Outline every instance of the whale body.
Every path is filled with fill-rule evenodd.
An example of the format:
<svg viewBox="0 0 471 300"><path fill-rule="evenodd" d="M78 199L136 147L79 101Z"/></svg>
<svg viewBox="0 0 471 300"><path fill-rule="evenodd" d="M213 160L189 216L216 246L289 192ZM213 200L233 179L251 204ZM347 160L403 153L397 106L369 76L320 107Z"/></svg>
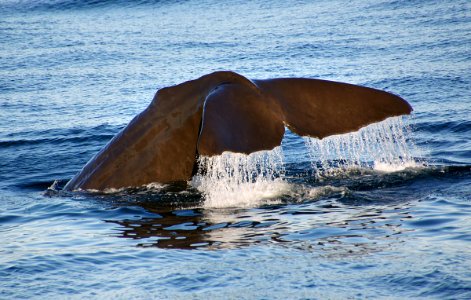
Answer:
<svg viewBox="0 0 471 300"><path fill-rule="evenodd" d="M166 183L191 179L198 156L212 156L221 154L226 151L249 154L256 151L272 149L280 144L286 128L299 135L322 139L327 136L355 131L369 124L381 121L387 118L411 113L412 109L408 102L394 94L371 88L344 83L309 78L284 78L261 80L250 80L232 71L219 71L173 86L158 90L149 106L139 114L97 154L64 187L68 190L102 190L110 188L136 187L156 182Z"/></svg>

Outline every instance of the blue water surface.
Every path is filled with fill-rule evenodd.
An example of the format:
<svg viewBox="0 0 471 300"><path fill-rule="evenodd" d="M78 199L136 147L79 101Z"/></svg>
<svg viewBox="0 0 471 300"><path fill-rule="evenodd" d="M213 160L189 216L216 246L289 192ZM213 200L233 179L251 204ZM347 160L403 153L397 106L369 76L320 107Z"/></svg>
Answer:
<svg viewBox="0 0 471 300"><path fill-rule="evenodd" d="M250 1L122 1L8 0L0 2L0 244L0 299L90 299L354 299L375 298L471 299L471 6L469 1ZM271 202L242 207L206 207L204 195L186 182L154 189L137 189L111 194L63 193L58 191L92 156L149 103L157 89L189 80L216 70L233 70L249 78L306 77L348 82L391 91L408 100L414 108L408 133L421 167L385 173L372 170L338 174L320 180L313 168L302 139L288 133L283 144L289 191Z"/></svg>

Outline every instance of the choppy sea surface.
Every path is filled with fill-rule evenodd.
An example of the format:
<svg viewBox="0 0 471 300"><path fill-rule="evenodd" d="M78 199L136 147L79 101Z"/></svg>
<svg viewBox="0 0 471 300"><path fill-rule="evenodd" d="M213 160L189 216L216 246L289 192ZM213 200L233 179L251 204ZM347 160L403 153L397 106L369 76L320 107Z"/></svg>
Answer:
<svg viewBox="0 0 471 300"><path fill-rule="evenodd" d="M0 0L0 299L345 299L384 298L471 299L471 4L467 1L250 1L130 1ZM87 161L149 103L157 89L189 80L216 70L232 70L249 78L300 77L319 78L363 85L397 93L410 102L415 112L409 117L391 119L354 133L321 140L302 138L288 132L278 149L246 156L226 154L215 159L201 159L200 164L207 171L186 182L99 193L65 192L60 189Z"/></svg>

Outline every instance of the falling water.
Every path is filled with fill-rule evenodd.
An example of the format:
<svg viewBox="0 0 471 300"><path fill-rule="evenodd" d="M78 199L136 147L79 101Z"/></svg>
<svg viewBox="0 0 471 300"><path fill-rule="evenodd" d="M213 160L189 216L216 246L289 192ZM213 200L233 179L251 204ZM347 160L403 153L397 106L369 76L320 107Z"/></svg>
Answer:
<svg viewBox="0 0 471 300"><path fill-rule="evenodd" d="M288 188L288 184L282 180L283 168L283 154L280 146L270 151L260 151L247 155L243 154L226 152L221 155L212 157L201 157L199 161L199 172L192 180L191 184L203 193L205 197L205 205L209 207L225 207L230 206L239 207L250 206L255 203L260 204L260 200L270 200L280 195Z"/></svg>
<svg viewBox="0 0 471 300"><path fill-rule="evenodd" d="M419 164L412 154L414 153L418 154L418 150L411 139L412 134L410 128L402 117L390 118L382 122L373 124L363 128L356 132L339 135L330 136L321 140L313 138L305 137L304 140L310 156L312 166L318 177L333 176L353 170L364 169L373 169L377 171L388 172L399 171L409 167L415 167Z"/></svg>
<svg viewBox="0 0 471 300"><path fill-rule="evenodd" d="M409 167L416 167L418 163L412 154L417 150L411 139L411 129L403 119L398 117L364 127L357 132L327 137L321 140L313 138L304 138L311 166L318 179L347 174L353 171L364 170L373 170L381 172L393 172L403 170ZM205 195L205 205L209 207L225 207L229 206L242 207L257 205L264 201L269 201L273 204L274 199L289 192L291 186L284 180L283 153L281 146L272 150L256 152L249 155L226 152L221 155L212 157L200 157L199 162L199 172L192 180L191 184Z"/></svg>

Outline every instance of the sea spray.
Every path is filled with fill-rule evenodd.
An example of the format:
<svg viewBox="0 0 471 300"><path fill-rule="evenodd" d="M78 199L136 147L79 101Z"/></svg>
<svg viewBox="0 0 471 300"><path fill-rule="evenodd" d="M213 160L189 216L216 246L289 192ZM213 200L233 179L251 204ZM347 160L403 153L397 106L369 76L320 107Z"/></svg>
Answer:
<svg viewBox="0 0 471 300"><path fill-rule="evenodd" d="M331 136L321 140L313 138L305 137L304 140L310 156L312 165L318 178L337 175L341 173L348 173L349 171L369 168L377 171L390 172L399 171L409 167L416 167L419 165L413 154L420 153L411 138L412 136L411 129L402 117L394 117L379 123L372 124L363 128L356 132Z"/></svg>
<svg viewBox="0 0 471 300"><path fill-rule="evenodd" d="M246 207L261 204L263 200L267 201L283 194L288 188L288 184L282 180L283 168L283 154L280 146L270 151L260 151L248 155L236 153L224 152L222 155L210 157L201 157L199 160L199 169L198 174L193 177L191 184L204 194L206 207Z"/></svg>

